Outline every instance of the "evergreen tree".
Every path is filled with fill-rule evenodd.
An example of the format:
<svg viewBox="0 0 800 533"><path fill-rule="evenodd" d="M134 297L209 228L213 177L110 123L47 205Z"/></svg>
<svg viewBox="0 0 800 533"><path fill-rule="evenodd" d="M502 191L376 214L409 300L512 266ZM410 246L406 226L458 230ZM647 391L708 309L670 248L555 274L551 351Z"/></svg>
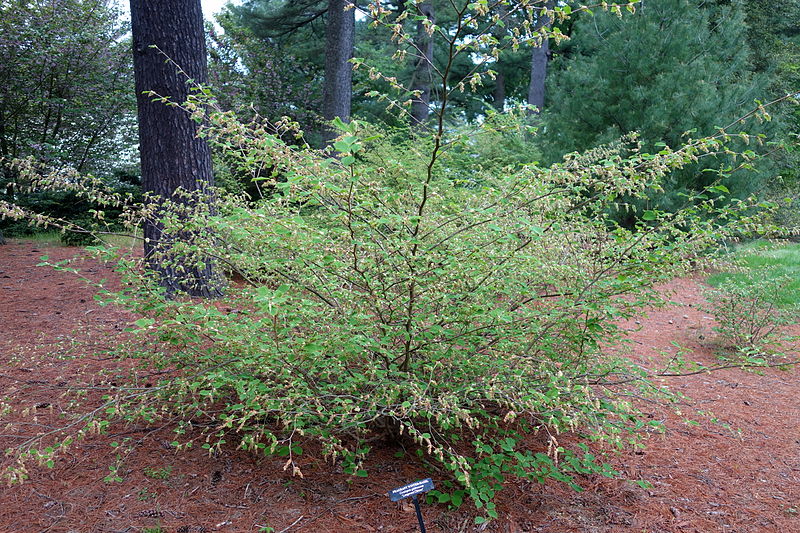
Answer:
<svg viewBox="0 0 800 533"><path fill-rule="evenodd" d="M240 117L251 119L254 112L275 122L285 115L297 122L304 131L318 130L321 113L321 103L319 98L323 76L321 67L293 55L290 50L281 49L269 39L258 37L250 28L242 27L230 11L225 11L216 18L224 31L219 33L208 27L209 82L221 107L226 110L237 110Z"/></svg>
<svg viewBox="0 0 800 533"><path fill-rule="evenodd" d="M292 2L281 0L250 0L242 6L228 6L228 21L246 29L263 42L265 46L296 56L313 69L323 73L322 95L316 95L321 102L321 113L323 118L328 121L338 117L346 121L350 119L352 96L352 66L349 61L353 56L355 33L355 10L351 2L344 0L303 0ZM323 125L319 130L323 143L327 143L335 133ZM291 72L284 72L279 75L291 76Z"/></svg>
<svg viewBox="0 0 800 533"><path fill-rule="evenodd" d="M560 62L560 69L551 76L551 92L560 96L550 103L543 143L546 157L552 161L569 152L578 151L611 142L630 132L639 132L645 151L658 150L658 143L677 146L685 132L696 129L698 135L710 134L751 109L754 99L763 97L764 78L751 72L742 5L737 0L721 6L699 0L661 0L642 2L634 16L618 17L611 13L595 11L595 16L582 16L573 29L572 56ZM684 190L699 190L718 177L703 169L725 163L706 159L690 168L672 175L666 184L666 196L655 200L656 205L669 208L678 201L676 195ZM740 196L753 188L754 176L738 173L725 185Z"/></svg>
<svg viewBox="0 0 800 533"><path fill-rule="evenodd" d="M748 28L748 40L754 67L769 77L769 99L779 98L789 94L797 95L800 90L800 1L783 2L778 9L771 0L745 0ZM797 134L800 130L800 108L795 105L781 107L775 110L775 121L779 125L778 139L786 149L775 152L776 179L770 181L762 196L769 200L774 200L779 207L775 222L796 236L800 231L800 152L797 141Z"/></svg>

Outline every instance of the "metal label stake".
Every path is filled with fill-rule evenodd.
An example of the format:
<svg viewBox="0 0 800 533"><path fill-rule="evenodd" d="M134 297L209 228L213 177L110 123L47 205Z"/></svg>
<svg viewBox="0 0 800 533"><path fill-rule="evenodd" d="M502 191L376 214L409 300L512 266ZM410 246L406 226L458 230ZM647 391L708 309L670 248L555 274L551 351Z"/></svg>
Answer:
<svg viewBox="0 0 800 533"><path fill-rule="evenodd" d="M420 480L393 490L388 493L390 500L394 502L410 497L412 498L420 528L421 533L427 533L422 516L418 495L434 489L434 485L430 477L428 479Z"/></svg>
<svg viewBox="0 0 800 533"><path fill-rule="evenodd" d="M416 495L411 498L415 507L417 517L421 532L422 533L426 533L426 530L422 516L418 497Z"/></svg>

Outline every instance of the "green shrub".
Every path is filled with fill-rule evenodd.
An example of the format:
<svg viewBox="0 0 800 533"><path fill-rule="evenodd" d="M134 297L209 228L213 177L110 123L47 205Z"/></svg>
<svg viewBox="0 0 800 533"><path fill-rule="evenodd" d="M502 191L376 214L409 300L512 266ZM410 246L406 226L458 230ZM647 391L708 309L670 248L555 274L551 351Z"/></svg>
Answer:
<svg viewBox="0 0 800 533"><path fill-rule="evenodd" d="M560 480L577 487L575 474L614 472L585 449L566 449L559 444L557 434L573 430L621 446L647 425L614 386L620 375L641 377L641 370L604 350L622 338L615 323L660 300L652 284L686 270L689 258L699 258L727 230L715 222L713 201L699 199L677 214L649 212L647 221L630 230L618 226L606 215L617 194L643 194L666 171L707 146L707 140L681 151L623 159L604 148L547 169L529 166L508 174L487 172L468 186L433 172L415 180L401 159L391 171L374 163L364 149L383 150L371 127L339 122L338 159L288 146L254 124L240 124L229 114L212 114L205 132L211 142L236 142L241 162L280 161L285 181L273 184L278 193L257 203L217 190L213 208L188 209L206 202L181 202L164 221L165 237L176 243L160 261L190 264L213 257L245 282L231 285L219 303L168 299L134 263L123 269L130 289L105 297L138 313L136 332L170 348L130 353L159 367L173 367L179 372L141 394L110 396L112 418L176 418L181 447L199 439L189 427L211 427L200 439L209 450L233 440L245 448L286 457L286 469L301 475L296 458L313 439L350 474L366 475L362 463L376 439L402 441L452 475L452 483L434 497L455 506L469 498L491 518L496 516L492 499L508 477ZM542 430L548 435L544 449L527 449L523 436ZM730 207L720 213L729 219L735 214Z"/></svg>
<svg viewBox="0 0 800 533"><path fill-rule="evenodd" d="M63 245L68 246L87 246L95 244L99 241L93 232L99 230L97 222L90 217L82 217L72 221L75 226L65 230L60 235L60 240Z"/></svg>
<svg viewBox="0 0 800 533"><path fill-rule="evenodd" d="M780 301L787 289L795 280L787 276L773 277L763 270L747 270L734 277L725 280L716 288L705 291L705 295L711 304L711 311L716 317L718 325L715 329L720 335L723 341L743 354L762 356L771 348L773 351L780 346L781 327L800 322L800 308L797 304L781 305Z"/></svg>

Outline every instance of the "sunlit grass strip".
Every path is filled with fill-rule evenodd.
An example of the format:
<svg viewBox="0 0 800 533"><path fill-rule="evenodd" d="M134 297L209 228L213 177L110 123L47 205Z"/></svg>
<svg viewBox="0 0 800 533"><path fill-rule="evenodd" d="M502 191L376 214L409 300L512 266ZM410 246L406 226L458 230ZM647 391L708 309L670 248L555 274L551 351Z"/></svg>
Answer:
<svg viewBox="0 0 800 533"><path fill-rule="evenodd" d="M744 270L760 271L765 279L776 279L782 277L788 277L794 280L787 285L774 303L784 306L800 305L800 243L786 244L760 240L738 246L731 251L732 262L742 267L742 271L728 271L712 275L707 280L710 285L717 287L729 280L739 283L746 283L747 276Z"/></svg>

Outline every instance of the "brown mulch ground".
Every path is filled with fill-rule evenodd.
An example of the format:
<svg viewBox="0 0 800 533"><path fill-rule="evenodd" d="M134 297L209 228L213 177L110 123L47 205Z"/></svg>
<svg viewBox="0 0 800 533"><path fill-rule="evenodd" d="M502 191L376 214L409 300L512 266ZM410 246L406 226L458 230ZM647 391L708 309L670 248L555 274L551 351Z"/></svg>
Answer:
<svg viewBox="0 0 800 533"><path fill-rule="evenodd" d="M256 531L267 525L279 532L417 532L413 506L388 501L387 490L430 474L412 462L394 458L392 449L378 450L367 465L369 478L349 478L333 465L305 454L304 479L294 478L282 470L283 461L229 449L212 456L200 448L177 454L170 449L171 429L136 426L92 436L72 446L51 468L31 468L30 480L21 485L0 485L0 531L99 532L167 532ZM648 438L646 449L626 451L609 459L627 480L648 480L650 489L624 479L582 478L583 493L553 484L513 483L498 498L499 519L484 529L501 532L800 532L800 381L796 370L767 370L760 373L731 369L665 380L667 385L692 399L681 405L643 404L654 420L663 420L668 432ZM84 355L88 348L71 340L84 339L97 348L112 347L132 318L123 312L97 306L91 289L70 274L35 266L45 254L56 260L75 256L78 250L17 241L0 248L0 403L0 446L5 449L18 445L31 435L68 423L72 409L63 391L72 386L92 384L97 391L126 372L131 364L106 356ZM676 354L675 342L692 353L686 359L715 365L713 321L701 308L700 279L679 279L664 286L674 304L631 323L632 357L657 367ZM428 532L476 531L469 510L449 511L440 506L422 505ZM89 262L83 265L91 277L114 279L108 267ZM121 481L103 481L115 466ZM98 402L100 392L90 392L84 403ZM115 450L109 445L113 441L124 444Z"/></svg>

